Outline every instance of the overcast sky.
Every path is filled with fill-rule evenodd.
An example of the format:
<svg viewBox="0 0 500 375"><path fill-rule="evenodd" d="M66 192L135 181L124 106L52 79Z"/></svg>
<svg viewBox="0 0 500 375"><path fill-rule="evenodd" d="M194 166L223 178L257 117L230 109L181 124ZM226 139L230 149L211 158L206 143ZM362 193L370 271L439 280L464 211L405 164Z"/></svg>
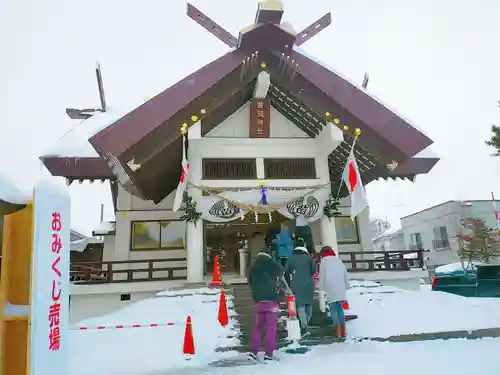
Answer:
<svg viewBox="0 0 500 375"><path fill-rule="evenodd" d="M498 42L500 31L500 2L496 0L355 0L285 0L285 19L298 31L331 10L333 21L330 27L304 45L307 52L326 62L348 78L360 83L366 70L370 73L369 91L426 132L435 142L433 149L443 158L428 176L418 176L416 182L372 182L367 189L373 217L389 218L393 225L399 225L399 217L450 199L488 199L492 190L500 197L500 160L490 157L491 151L483 142L489 137L491 123L500 122L500 111L495 103L500 97L500 57ZM226 52L228 48L186 16L186 3L182 0L93 0L78 1L58 0L0 0L0 170L7 173L15 182L25 187L31 185L41 170L37 157L45 152L75 124L65 116L65 107L98 107L99 101L94 74L95 61L99 60L102 67L108 105L120 106L157 93ZM71 186L73 202L72 227L88 235L99 221L100 203L106 204L106 219L114 218L108 185L83 183ZM234 34L253 22L257 2L253 0L194 0L193 4Z"/></svg>

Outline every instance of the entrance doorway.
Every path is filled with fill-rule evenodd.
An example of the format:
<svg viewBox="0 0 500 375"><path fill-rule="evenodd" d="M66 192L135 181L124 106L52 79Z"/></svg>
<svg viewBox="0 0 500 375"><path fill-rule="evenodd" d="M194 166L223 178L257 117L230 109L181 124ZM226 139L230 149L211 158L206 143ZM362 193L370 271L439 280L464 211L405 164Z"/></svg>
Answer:
<svg viewBox="0 0 500 375"><path fill-rule="evenodd" d="M237 219L229 222L221 223L217 223L204 221L205 244L206 273L212 274L215 256L219 256L222 271L228 273L240 273L240 266L239 249L248 248L248 243L251 238L255 236L264 236L263 245L270 248L273 240L280 229L281 222L294 222L277 212L272 212L270 222L268 214L260 214L256 223L254 214L248 213L243 220Z"/></svg>

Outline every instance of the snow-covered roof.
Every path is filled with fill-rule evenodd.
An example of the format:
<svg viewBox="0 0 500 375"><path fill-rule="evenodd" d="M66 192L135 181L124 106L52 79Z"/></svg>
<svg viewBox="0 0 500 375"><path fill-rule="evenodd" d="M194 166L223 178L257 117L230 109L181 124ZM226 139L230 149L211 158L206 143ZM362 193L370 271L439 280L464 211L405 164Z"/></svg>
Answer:
<svg viewBox="0 0 500 375"><path fill-rule="evenodd" d="M98 225L91 233L95 236L99 236L112 234L115 232L116 228L116 222L102 222L98 224Z"/></svg>
<svg viewBox="0 0 500 375"><path fill-rule="evenodd" d="M399 236L403 234L403 230L400 228L389 228L388 230L378 235L374 236L372 240L375 241L381 240L384 239L394 238Z"/></svg>
<svg viewBox="0 0 500 375"><path fill-rule="evenodd" d="M99 156L88 140L96 134L103 130L125 116L132 111L144 103L144 99L139 103L135 103L127 106L117 107L112 106L107 108L106 112L100 112L74 126L66 133L56 141L54 145L45 152L43 156L70 157L95 157Z"/></svg>
<svg viewBox="0 0 500 375"><path fill-rule="evenodd" d="M419 127L402 115L397 111L375 95L367 90L362 89L360 85L355 83L350 79L341 74L330 65L322 61L316 57L311 55L302 48L300 47L294 47L294 51L295 50L309 59L320 65L343 79L348 82L355 87L363 91L367 92L368 95L375 100L380 104L388 109L426 136L429 137L429 135L423 129Z"/></svg>
<svg viewBox="0 0 500 375"><path fill-rule="evenodd" d="M99 239L92 237L88 237L83 239L70 242L70 251L80 252L84 252L85 251L88 244L101 243L103 242Z"/></svg>
<svg viewBox="0 0 500 375"><path fill-rule="evenodd" d="M443 273L443 274L456 272L461 271L471 271L475 270L476 266L485 265L485 263L479 262L473 262L469 265L466 261L463 266L461 262L457 262L455 263L447 264L436 268L434 271L436 273Z"/></svg>
<svg viewBox="0 0 500 375"><path fill-rule="evenodd" d="M21 190L16 186L13 183L10 178L9 178L4 174L0 173L0 201L2 201L14 204L25 204L31 200L31 194L27 192Z"/></svg>
<svg viewBox="0 0 500 375"><path fill-rule="evenodd" d="M431 146L429 146L415 155L414 158L439 158L439 156L432 150Z"/></svg>

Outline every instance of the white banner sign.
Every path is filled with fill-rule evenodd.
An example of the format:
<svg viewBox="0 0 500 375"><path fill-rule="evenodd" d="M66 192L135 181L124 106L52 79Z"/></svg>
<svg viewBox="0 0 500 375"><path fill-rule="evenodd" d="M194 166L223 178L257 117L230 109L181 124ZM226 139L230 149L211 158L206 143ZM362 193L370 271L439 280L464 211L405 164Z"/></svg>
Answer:
<svg viewBox="0 0 500 375"><path fill-rule="evenodd" d="M197 208L201 213L201 217L206 220L214 223L231 221L237 219L241 219L242 213L238 207L232 202L217 195L212 196L202 196L197 204ZM243 215L247 212L243 211Z"/></svg>
<svg viewBox="0 0 500 375"><path fill-rule="evenodd" d="M70 196L63 178L53 177L42 181L35 186L34 193L34 214L33 259L31 299L30 370L30 375L68 374L68 357L69 283L70 248Z"/></svg>
<svg viewBox="0 0 500 375"><path fill-rule="evenodd" d="M307 193L293 200L280 208L277 212L290 219L296 218L302 222L306 223L310 223L318 219L324 215L323 210L329 195L329 191L328 187L323 187L325 188L318 189L310 193ZM297 225L302 225L298 221Z"/></svg>
<svg viewBox="0 0 500 375"><path fill-rule="evenodd" d="M305 221L310 222L317 220L323 215L323 208L328 197L329 193L329 188L325 188L301 190L265 190L267 205L262 205L262 192L258 189L239 191L229 191L211 196L205 196L200 199L197 206L202 214L202 218L211 222L225 222L235 220L241 218L242 213L253 212L265 213L275 211L277 211L286 217L293 219L297 217L302 217Z"/></svg>

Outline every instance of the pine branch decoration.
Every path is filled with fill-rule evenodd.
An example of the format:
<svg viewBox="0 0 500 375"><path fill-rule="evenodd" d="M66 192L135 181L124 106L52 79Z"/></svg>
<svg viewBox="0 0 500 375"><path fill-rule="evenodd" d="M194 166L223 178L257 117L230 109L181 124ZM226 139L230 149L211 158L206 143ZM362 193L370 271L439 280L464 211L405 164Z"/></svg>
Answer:
<svg viewBox="0 0 500 375"><path fill-rule="evenodd" d="M184 213L181 217L181 220L188 222L196 223L200 218L201 217L201 213L197 211L197 202L193 200L194 199L190 196L189 196L187 192L185 192L183 198L183 207Z"/></svg>
<svg viewBox="0 0 500 375"><path fill-rule="evenodd" d="M330 220L335 217L340 215L342 214L338 211L339 199L336 197L331 193L325 203L323 210L324 215Z"/></svg>

